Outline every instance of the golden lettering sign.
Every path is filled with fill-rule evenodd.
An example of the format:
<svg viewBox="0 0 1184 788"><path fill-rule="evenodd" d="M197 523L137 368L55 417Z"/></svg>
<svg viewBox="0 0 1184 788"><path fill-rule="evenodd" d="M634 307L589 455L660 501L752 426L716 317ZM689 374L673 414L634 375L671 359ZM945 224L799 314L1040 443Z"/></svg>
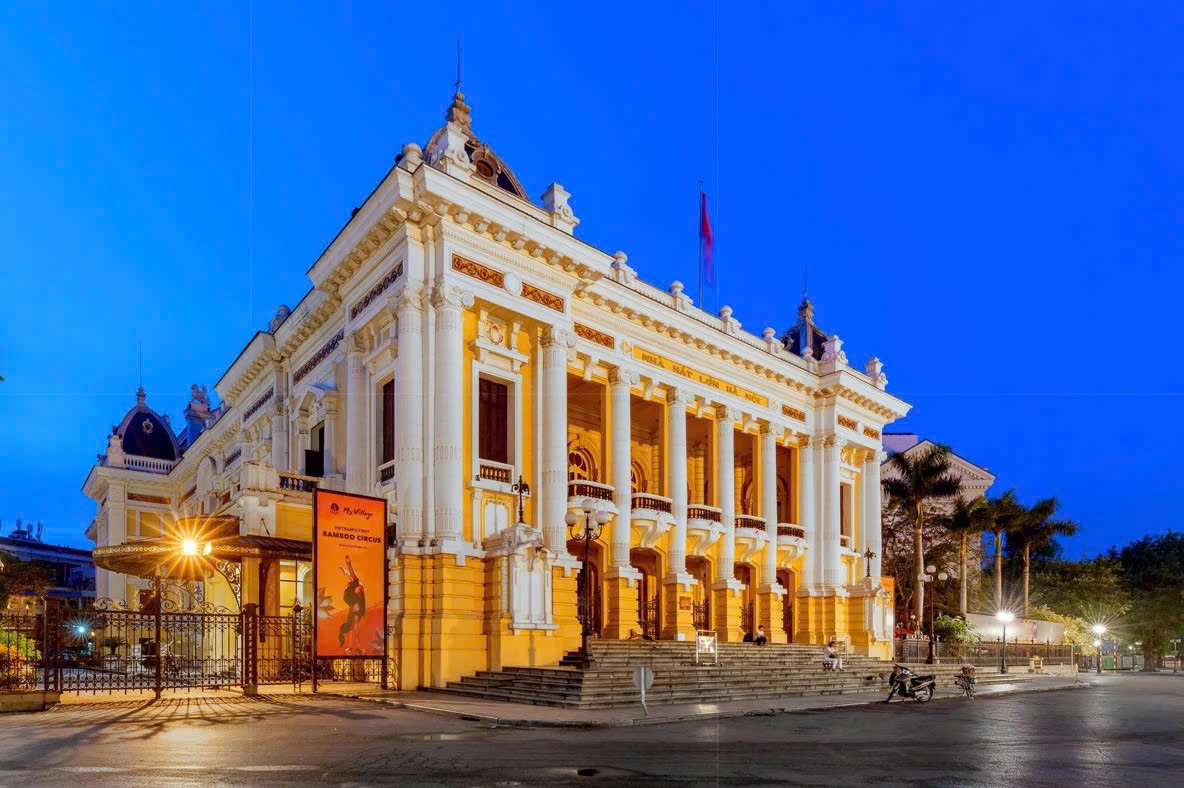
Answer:
<svg viewBox="0 0 1184 788"><path fill-rule="evenodd" d="M635 358L648 364L652 365L760 406L768 406L768 399L760 394L726 382L700 371L647 350L633 346L633 354Z"/></svg>

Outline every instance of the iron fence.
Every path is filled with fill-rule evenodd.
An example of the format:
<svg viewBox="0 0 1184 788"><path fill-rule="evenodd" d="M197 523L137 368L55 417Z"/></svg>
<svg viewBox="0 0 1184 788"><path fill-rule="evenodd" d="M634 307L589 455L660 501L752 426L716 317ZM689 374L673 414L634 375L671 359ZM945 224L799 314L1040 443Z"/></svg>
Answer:
<svg viewBox="0 0 1184 788"><path fill-rule="evenodd" d="M158 698L164 689L214 689L290 683L296 688L312 679L312 610L297 608L283 617L258 615L258 605L248 603L240 614L207 609L196 611L162 611L150 605L140 610L129 610L102 600L98 606L84 610L51 609L43 614L0 613L0 691L41 690L75 693L153 692ZM385 660L380 657L361 659L317 659L317 680L384 683Z"/></svg>
<svg viewBox="0 0 1184 788"><path fill-rule="evenodd" d="M983 667L989 667L1001 665L1004 645L1000 641L972 643L958 643L939 641L935 645L936 658L942 662L955 662ZM1007 642L1006 647L1008 665L1018 666L1028 664L1030 659L1039 658L1044 664L1059 665L1073 665L1078 656L1072 644L1024 643ZM925 663L929 655L929 639L896 639L894 646L894 660L903 663Z"/></svg>

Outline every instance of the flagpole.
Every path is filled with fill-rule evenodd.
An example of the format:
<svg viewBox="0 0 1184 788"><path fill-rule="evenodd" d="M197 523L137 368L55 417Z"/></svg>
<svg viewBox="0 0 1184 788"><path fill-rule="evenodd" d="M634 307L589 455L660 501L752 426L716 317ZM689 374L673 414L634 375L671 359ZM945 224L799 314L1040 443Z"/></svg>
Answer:
<svg viewBox="0 0 1184 788"><path fill-rule="evenodd" d="M698 299L697 303L700 309L703 309L703 262L704 258L703 249L703 240L701 226L701 216L703 196L703 183L701 178L699 184L699 197L696 207L696 214L699 218L700 222L700 227L698 231Z"/></svg>

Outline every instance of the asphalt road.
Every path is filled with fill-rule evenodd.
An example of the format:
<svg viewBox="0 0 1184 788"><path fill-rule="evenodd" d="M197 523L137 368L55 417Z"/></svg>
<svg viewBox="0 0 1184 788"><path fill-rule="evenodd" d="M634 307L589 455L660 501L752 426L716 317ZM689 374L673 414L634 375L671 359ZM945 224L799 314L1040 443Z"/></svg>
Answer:
<svg viewBox="0 0 1184 788"><path fill-rule="evenodd" d="M0 785L143 786L202 785L373 785L386 784L464 786L569 785L817 785L851 784L1156 786L1182 784L1184 772L1184 676L1104 676L1090 688L931 703L925 706L906 702L829 711L619 729L498 729L479 723L406 711L364 701L232 699L147 705L109 704L0 717Z"/></svg>

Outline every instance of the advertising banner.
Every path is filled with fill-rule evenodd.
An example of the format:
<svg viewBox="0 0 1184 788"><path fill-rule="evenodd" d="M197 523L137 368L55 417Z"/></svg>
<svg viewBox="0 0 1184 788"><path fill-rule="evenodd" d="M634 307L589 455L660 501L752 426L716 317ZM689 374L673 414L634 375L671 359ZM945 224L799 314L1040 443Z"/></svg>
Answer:
<svg viewBox="0 0 1184 788"><path fill-rule="evenodd" d="M314 523L313 556L316 597L315 636L317 657L385 657L386 551L386 500L317 489L314 498Z"/></svg>

